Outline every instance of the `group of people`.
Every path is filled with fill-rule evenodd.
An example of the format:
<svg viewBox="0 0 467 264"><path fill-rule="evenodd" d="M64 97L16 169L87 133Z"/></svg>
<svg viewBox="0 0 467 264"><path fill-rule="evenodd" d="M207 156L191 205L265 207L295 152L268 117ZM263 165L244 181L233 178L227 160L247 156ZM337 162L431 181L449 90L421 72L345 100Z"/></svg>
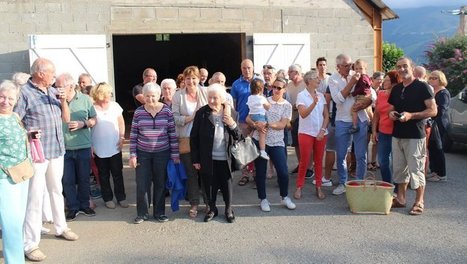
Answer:
<svg viewBox="0 0 467 264"><path fill-rule="evenodd" d="M136 170L136 216L134 223L139 224L149 219L149 206L153 205L152 217L161 223L170 220L165 212L167 169L169 161L183 166L186 172L186 199L190 205L188 212L189 218L197 218L200 204L204 202L204 221L208 222L218 216L217 195L221 191L225 206L225 218L228 223L234 222L232 173L236 169L230 150L235 141L251 136L260 151L259 157L243 169L238 185L244 186L253 178L262 212L272 211L266 193L266 179L275 173L280 190L281 204L291 211L297 207L289 195L289 172L287 164L288 134L290 130L299 165L291 173L298 173L293 198L299 201L305 194L305 179L313 175L317 199L325 199L324 187L332 186L331 169L335 162L339 181L332 193L338 195L345 193L345 183L348 179L347 157L354 152L356 163L356 177L361 180L367 172L367 150L369 139L377 146L377 155L383 181L397 184L393 207L407 207L406 193L408 186L416 190L415 202L408 213L415 215L423 214L425 181L443 181L447 180L444 155L440 143L447 126L446 112L450 99L445 75L440 71L433 71L425 82L423 68L414 66L410 58L399 58L395 69L386 73L376 72L370 78L366 72L366 63L360 59L353 63L349 55L341 54L336 57L337 72L327 75L327 60L323 57L317 59L316 67L303 74L299 64L291 65L287 71L288 79L271 65L264 65L261 75L254 73L253 61L246 59L241 62L241 76L233 82L230 93L226 91L224 74L216 71L209 80L207 70L192 66L187 67L177 79L165 79L158 86L156 70L149 68L145 69L142 76L143 82L135 86L132 92L137 106L131 123L129 166ZM0 199L0 209L4 258L10 263L23 263L25 255L31 261L42 261L47 257L39 248L43 219L51 218L58 238L73 241L80 238L66 225L80 214L92 217L96 214L90 203L89 177L92 166L96 166L105 206L110 209L116 208L116 203L123 208L129 207L126 197L123 176L122 148L125 140L125 124L120 105L113 100L113 89L108 83L96 83L89 74L81 74L76 85L72 76L66 73L55 76L55 64L44 58L39 58L32 64L30 78L16 78L0 83L0 107L1 137L0 164L4 169L13 166L31 155L28 147L33 131L39 131L43 160L31 157L35 175L24 183L14 184L4 171L0 169L0 192L11 199ZM430 175L425 167L428 148L430 153ZM110 182L110 175L113 179L113 191Z"/></svg>

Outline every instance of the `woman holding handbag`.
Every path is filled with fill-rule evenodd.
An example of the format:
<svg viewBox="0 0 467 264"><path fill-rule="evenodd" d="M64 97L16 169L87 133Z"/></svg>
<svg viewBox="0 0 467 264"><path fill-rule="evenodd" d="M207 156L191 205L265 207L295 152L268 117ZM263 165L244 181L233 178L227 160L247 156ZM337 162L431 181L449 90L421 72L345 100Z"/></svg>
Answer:
<svg viewBox="0 0 467 264"><path fill-rule="evenodd" d="M174 95L172 101L172 109L174 116L177 136L179 140L180 156L180 160L185 168L188 177L187 182L187 197L190 203L189 216L196 219L198 211L198 206L200 202L200 193L204 196L205 192L201 191L203 187L199 180L198 172L194 169L191 157L190 142L190 135L196 111L207 104L206 89L199 89L198 86L200 75L198 67L194 66L189 66L183 71L184 83L185 88L177 91ZM207 200L205 199L207 213L209 211Z"/></svg>
<svg viewBox="0 0 467 264"><path fill-rule="evenodd" d="M0 147L0 164L2 168L0 171L0 224L2 228L3 255L6 263L25 263L23 247L23 224L25 216L28 192L29 180L15 184L11 178L7 175L3 169L8 169L20 163L24 160L29 158L27 152L27 137L26 132L20 123L19 118L13 110L18 98L18 89L14 83L6 80L0 84Z"/></svg>
<svg viewBox="0 0 467 264"><path fill-rule="evenodd" d="M225 105L226 93L223 87L219 84L214 84L207 87L208 105L200 108L196 113L190 138L191 156L194 168L199 171L201 179L204 184L209 207L210 208L203 221L208 222L218 215L218 210L216 206L216 199L219 189L221 190L225 204L225 217L228 223L232 223L235 218L231 205L232 201L232 190L231 155L229 151L234 141L240 139L241 135L240 130L230 114Z"/></svg>

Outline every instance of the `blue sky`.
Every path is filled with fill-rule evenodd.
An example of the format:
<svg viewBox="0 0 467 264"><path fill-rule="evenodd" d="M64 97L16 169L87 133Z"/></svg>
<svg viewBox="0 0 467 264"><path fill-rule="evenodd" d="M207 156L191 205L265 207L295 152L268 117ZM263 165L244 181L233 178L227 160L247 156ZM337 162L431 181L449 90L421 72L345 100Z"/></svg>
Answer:
<svg viewBox="0 0 467 264"><path fill-rule="evenodd" d="M392 9L395 8L413 8L427 6L459 6L466 5L467 7L467 0L384 0L382 1Z"/></svg>

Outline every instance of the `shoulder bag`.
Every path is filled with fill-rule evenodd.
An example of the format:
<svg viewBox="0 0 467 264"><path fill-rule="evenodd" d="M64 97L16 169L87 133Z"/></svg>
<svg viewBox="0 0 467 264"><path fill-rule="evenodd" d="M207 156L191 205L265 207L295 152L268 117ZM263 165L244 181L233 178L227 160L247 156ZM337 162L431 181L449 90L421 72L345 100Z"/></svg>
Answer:
<svg viewBox="0 0 467 264"><path fill-rule="evenodd" d="M236 165L238 170L242 168L253 161L259 156L259 152L257 147L251 138L252 137L246 137L234 142L230 150L232 155L235 160Z"/></svg>

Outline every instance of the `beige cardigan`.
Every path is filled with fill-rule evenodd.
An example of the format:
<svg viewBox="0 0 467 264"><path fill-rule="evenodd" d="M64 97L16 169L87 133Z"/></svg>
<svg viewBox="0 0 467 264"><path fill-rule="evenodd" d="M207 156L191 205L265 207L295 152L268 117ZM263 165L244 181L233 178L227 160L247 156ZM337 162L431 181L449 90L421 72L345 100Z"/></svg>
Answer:
<svg viewBox="0 0 467 264"><path fill-rule="evenodd" d="M186 89L176 91L173 97L172 104L172 112L173 112L176 125L176 133L179 138L184 137L190 137L191 129L193 121L189 122L190 123L185 123L185 117L188 116L187 106ZM207 104L207 89L205 88L197 87L197 109L201 108Z"/></svg>

